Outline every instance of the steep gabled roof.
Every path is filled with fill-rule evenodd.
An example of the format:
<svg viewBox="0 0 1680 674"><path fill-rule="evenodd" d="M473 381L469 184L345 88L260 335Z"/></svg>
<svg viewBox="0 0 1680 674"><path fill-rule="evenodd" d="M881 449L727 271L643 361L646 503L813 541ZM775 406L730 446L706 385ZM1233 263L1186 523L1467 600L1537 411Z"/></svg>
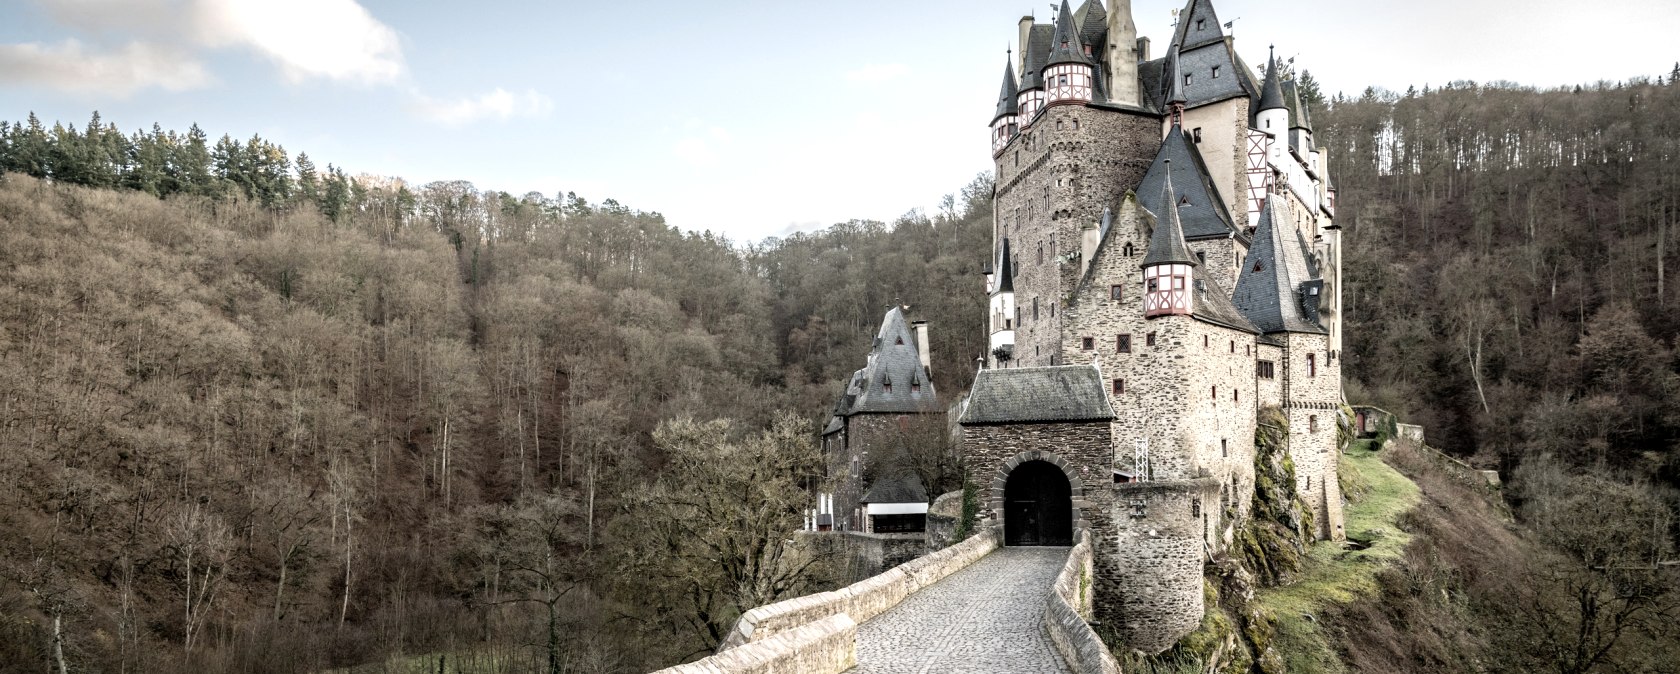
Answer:
<svg viewBox="0 0 1680 674"><path fill-rule="evenodd" d="M1260 93L1258 85L1246 71L1247 67L1224 40L1200 46L1179 50L1169 45L1165 56L1139 65L1139 73L1145 97L1156 109L1165 109L1168 100L1170 56L1177 55L1181 73L1190 75L1190 83L1184 84L1182 75L1177 79L1183 87L1187 107L1191 108L1243 96L1252 98ZM1217 65L1220 75L1214 78L1213 71Z"/></svg>
<svg viewBox="0 0 1680 674"><path fill-rule="evenodd" d="M1006 62L1001 89L996 111L993 118L993 122L1007 115L1014 115L1018 113L1018 86L1013 67L1012 59L1006 58Z"/></svg>
<svg viewBox="0 0 1680 674"><path fill-rule="evenodd" d="M1167 77L1167 94L1165 100L1168 105L1179 104L1186 104L1188 100L1185 94L1183 76L1178 51L1172 50L1167 57L1168 62L1166 71Z"/></svg>
<svg viewBox="0 0 1680 674"><path fill-rule="evenodd" d="M1164 264L1180 264L1197 265L1196 258L1191 254L1185 241L1179 215L1178 199L1170 177L1171 165L1169 160L1167 178L1162 186L1161 211L1157 211L1157 223L1151 235L1146 256L1140 266L1147 267ZM1175 124L1174 131L1178 130Z"/></svg>
<svg viewBox="0 0 1680 674"><path fill-rule="evenodd" d="M1178 45L1183 49L1188 50L1211 42L1220 41L1225 37L1220 22L1210 0L1190 0L1180 13L1172 44Z"/></svg>
<svg viewBox="0 0 1680 674"><path fill-rule="evenodd" d="M1083 54L1083 46L1080 40L1080 30L1074 21L1067 0L1063 0L1058 11L1051 51L1046 66L1067 63L1073 63L1089 65L1091 61Z"/></svg>
<svg viewBox="0 0 1680 674"><path fill-rule="evenodd" d="M928 503L929 499L925 488L919 478L913 473L906 472L896 475L879 477L874 480L858 502L867 504L908 503Z"/></svg>
<svg viewBox="0 0 1680 674"><path fill-rule="evenodd" d="M1321 292L1322 282L1307 253L1307 244L1299 231L1291 227L1284 202L1274 194L1268 196L1260 217L1253 244L1239 272L1233 303L1256 327L1266 333L1285 332L1326 333L1317 316L1317 292Z"/></svg>
<svg viewBox="0 0 1680 674"><path fill-rule="evenodd" d="M977 373L966 407L958 422L963 425L1065 421L1106 421L1115 418L1106 396L1106 384L1097 368L1089 365L1071 365L1029 368L985 369Z"/></svg>
<svg viewBox="0 0 1680 674"><path fill-rule="evenodd" d="M1233 305L1228 292L1217 281L1207 275L1197 275L1197 298L1193 305L1192 316L1198 320L1251 333L1261 332ZM1106 299L1106 290L1109 285L1122 279L1099 278L1099 271L1107 268L1105 262L1108 256L1122 254L1111 233L1117 228L1105 219L1098 245L1075 291L1075 297L1085 296L1093 282L1097 284L1102 297ZM1122 201L1120 215L1116 221L1140 218L1143 224L1153 227L1156 220L1154 215L1141 207L1134 194L1128 193Z"/></svg>
<svg viewBox="0 0 1680 674"><path fill-rule="evenodd" d="M1198 149L1179 127L1174 126L1168 133L1138 188L1139 199L1150 212L1161 215L1166 213L1161 197L1170 165L1175 192L1181 204L1177 210L1186 239L1193 240L1236 235L1237 231L1226 206L1219 198L1211 177Z"/></svg>
<svg viewBox="0 0 1680 674"><path fill-rule="evenodd" d="M901 307L895 306L886 313L865 367L853 380L857 393L846 414L894 412L901 413L938 410L936 391L921 365L917 343Z"/></svg>

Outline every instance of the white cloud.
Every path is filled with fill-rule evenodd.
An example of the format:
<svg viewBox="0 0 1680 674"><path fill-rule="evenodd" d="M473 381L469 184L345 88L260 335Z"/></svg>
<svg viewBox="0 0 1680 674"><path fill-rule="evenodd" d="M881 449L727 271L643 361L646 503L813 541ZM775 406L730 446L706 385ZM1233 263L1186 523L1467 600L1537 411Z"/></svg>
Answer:
<svg viewBox="0 0 1680 674"><path fill-rule="evenodd" d="M512 93L498 87L492 91L478 96L443 100L417 95L416 112L421 116L432 121L448 125L459 125L487 119L507 120L516 117L543 117L553 110L553 101L537 91L528 89L520 93Z"/></svg>
<svg viewBox="0 0 1680 674"><path fill-rule="evenodd" d="M312 78L375 84L395 81L405 70L398 33L375 18L356 0L195 0L195 37L207 47L245 46L275 61L288 81L297 82Z"/></svg>
<svg viewBox="0 0 1680 674"><path fill-rule="evenodd" d="M75 39L52 45L33 43L0 45L0 82L42 85L66 91L104 94L122 97L141 89L156 87L172 91L180 91L206 86L212 80L204 65L182 50L136 41L112 51L100 51L88 48Z"/></svg>
<svg viewBox="0 0 1680 674"><path fill-rule="evenodd" d="M904 64L895 63L891 64L870 64L858 69L847 72L844 77L850 82L871 83L884 82L904 76L910 73L910 67Z"/></svg>

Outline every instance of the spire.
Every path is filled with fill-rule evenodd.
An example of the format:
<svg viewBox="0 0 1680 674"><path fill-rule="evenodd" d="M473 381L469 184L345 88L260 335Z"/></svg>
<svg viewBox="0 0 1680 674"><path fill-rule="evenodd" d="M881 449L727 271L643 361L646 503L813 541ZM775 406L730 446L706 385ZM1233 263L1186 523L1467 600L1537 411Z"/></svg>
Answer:
<svg viewBox="0 0 1680 674"><path fill-rule="evenodd" d="M1001 256L998 270L999 280L994 292L1013 292L1013 267L1011 260L1009 241L1006 237L1003 241Z"/></svg>
<svg viewBox="0 0 1680 674"><path fill-rule="evenodd" d="M1013 60L1010 56L1006 61L1001 91L994 117L994 121L1007 115L1018 115L1018 105L1017 100L1018 88L1014 70L1012 66Z"/></svg>
<svg viewBox="0 0 1680 674"><path fill-rule="evenodd" d="M1178 211L1177 197L1172 185L1170 160L1167 160L1167 174L1164 186L1161 210L1165 212L1157 214L1158 221L1151 235L1147 254L1141 266L1148 267L1163 264L1187 264L1193 266L1197 265L1195 257L1190 252L1184 238Z"/></svg>
<svg viewBox="0 0 1680 674"><path fill-rule="evenodd" d="M1085 57L1079 34L1080 30L1073 20L1067 0L1063 0L1059 10L1049 59L1045 66L1066 63L1075 63L1089 65L1090 61Z"/></svg>
<svg viewBox="0 0 1680 674"><path fill-rule="evenodd" d="M1258 108L1261 112L1273 109L1287 109L1281 89L1279 69L1275 56L1275 46L1269 50L1269 55L1266 78L1264 82Z"/></svg>
<svg viewBox="0 0 1680 674"><path fill-rule="evenodd" d="M1187 101L1184 89L1178 49L1174 48L1168 52L1168 71L1170 80L1167 99L1169 104L1180 112ZM1180 120L1178 115L1174 115L1173 124L1178 124Z"/></svg>
<svg viewBox="0 0 1680 674"><path fill-rule="evenodd" d="M1276 194L1268 193L1250 249L1239 273L1232 301L1246 318L1264 333L1287 332L1325 333L1318 319L1318 303L1323 284L1308 258L1307 245L1298 230L1291 226L1286 204Z"/></svg>

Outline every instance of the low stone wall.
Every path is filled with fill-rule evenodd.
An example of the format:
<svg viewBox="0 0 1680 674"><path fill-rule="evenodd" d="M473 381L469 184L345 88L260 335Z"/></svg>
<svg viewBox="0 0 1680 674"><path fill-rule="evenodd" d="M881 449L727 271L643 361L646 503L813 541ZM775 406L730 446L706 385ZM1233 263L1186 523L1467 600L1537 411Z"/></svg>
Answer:
<svg viewBox="0 0 1680 674"><path fill-rule="evenodd" d="M934 500L927 515L926 524L926 552L933 552L947 547L953 543L957 530L960 525L963 491L953 491L941 495Z"/></svg>
<svg viewBox="0 0 1680 674"><path fill-rule="evenodd" d="M1420 425L1397 423L1396 426L1399 437L1417 442L1421 444L1425 443L1424 428Z"/></svg>
<svg viewBox="0 0 1680 674"><path fill-rule="evenodd" d="M856 623L843 612L791 629L769 638L724 651L698 661L659 670L653 674L838 674L856 665Z"/></svg>
<svg viewBox="0 0 1680 674"><path fill-rule="evenodd" d="M1066 563L1054 583L1053 590L1046 602L1045 627L1052 642L1072 670L1080 674L1120 674L1120 667L1105 643L1101 640L1089 624L1093 609L1094 556L1089 531L1080 530L1076 545L1071 549Z"/></svg>
<svg viewBox="0 0 1680 674"><path fill-rule="evenodd" d="M857 623L861 623L896 605L909 595L965 567L997 548L1001 537L1001 529L990 528L957 544L900 565L883 573L835 591L812 594L751 609L742 616L720 646L720 652L761 641L835 615L844 614Z"/></svg>

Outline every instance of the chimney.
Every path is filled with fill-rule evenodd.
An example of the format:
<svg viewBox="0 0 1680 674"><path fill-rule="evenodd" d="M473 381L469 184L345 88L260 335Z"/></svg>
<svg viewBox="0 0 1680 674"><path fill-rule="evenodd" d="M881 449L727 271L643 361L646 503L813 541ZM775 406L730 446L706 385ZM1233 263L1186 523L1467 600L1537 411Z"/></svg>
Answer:
<svg viewBox="0 0 1680 674"><path fill-rule="evenodd" d="M1016 50L1017 59L1016 68L1018 77L1025 77L1025 64L1027 60L1028 41L1031 28L1034 22L1034 16L1023 16L1018 23L1019 37Z"/></svg>
<svg viewBox="0 0 1680 674"><path fill-rule="evenodd" d="M1136 42L1137 59L1139 63L1150 61L1150 39L1146 36L1138 38Z"/></svg>
<svg viewBox="0 0 1680 674"><path fill-rule="evenodd" d="M1133 20L1130 0L1114 0L1107 16L1107 41L1105 59L1110 83L1108 87L1110 102L1131 105L1140 105L1137 64L1139 63L1137 33Z"/></svg>
<svg viewBox="0 0 1680 674"><path fill-rule="evenodd" d="M931 360L928 339L928 325L926 321L913 321L911 326L914 332L920 363L923 368L925 375L931 378Z"/></svg>

